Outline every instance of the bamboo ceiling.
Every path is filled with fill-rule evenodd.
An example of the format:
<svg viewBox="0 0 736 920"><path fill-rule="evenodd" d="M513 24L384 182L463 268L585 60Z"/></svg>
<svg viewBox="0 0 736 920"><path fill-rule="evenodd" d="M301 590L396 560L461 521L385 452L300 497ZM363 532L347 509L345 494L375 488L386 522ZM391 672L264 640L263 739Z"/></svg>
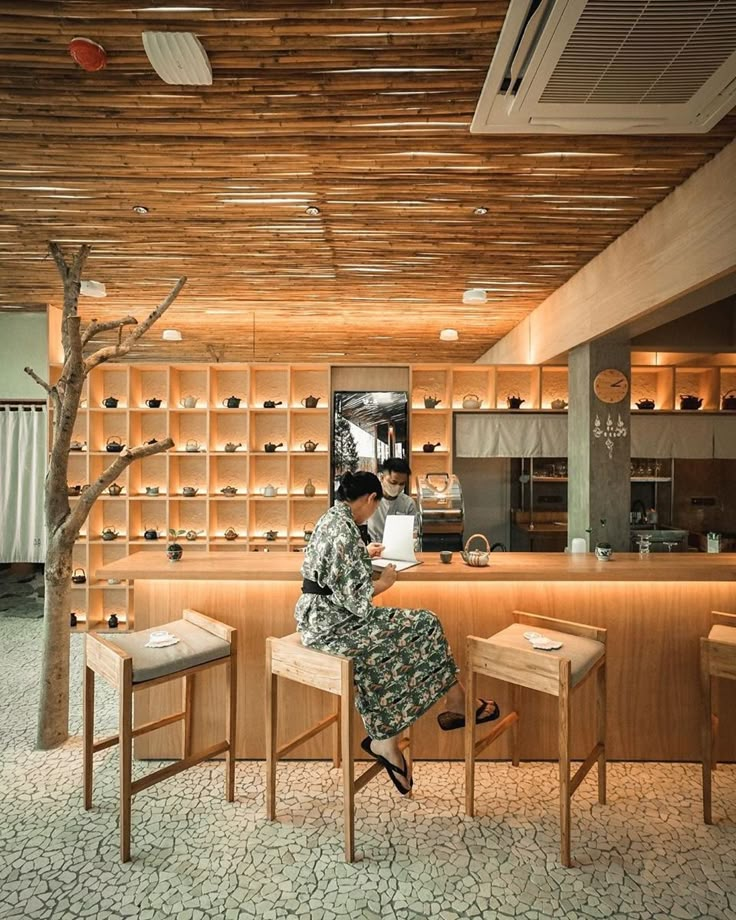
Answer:
<svg viewBox="0 0 736 920"><path fill-rule="evenodd" d="M707 135L643 137L470 136L469 126L506 11L508 0L374 3L363 0L266 0L136 4L87 0L27 1L1 4L0 26L0 310L60 303L61 286L46 250L50 238L70 249L83 240L94 246L85 277L107 284L106 300L80 299L82 316L102 319L148 312L184 273L190 280L164 323L183 331L183 343L166 343L154 332L132 358L147 360L209 359L214 352L227 361L471 362L736 135L734 113ZM215 80L211 88L164 85L149 64L140 41L142 30L194 31L209 54ZM76 66L66 50L71 38L81 35L101 43L108 53L107 69L89 74ZM487 288L490 301L483 307L463 307L461 293L469 287ZM439 343L438 331L448 325L460 330L459 343ZM138 203L150 209L144 217L131 211Z"/></svg>

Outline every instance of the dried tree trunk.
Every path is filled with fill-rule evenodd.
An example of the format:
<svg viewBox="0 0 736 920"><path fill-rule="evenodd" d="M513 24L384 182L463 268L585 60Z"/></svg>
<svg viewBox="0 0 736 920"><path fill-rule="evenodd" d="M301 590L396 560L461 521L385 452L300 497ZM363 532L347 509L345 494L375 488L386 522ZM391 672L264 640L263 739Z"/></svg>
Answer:
<svg viewBox="0 0 736 920"><path fill-rule="evenodd" d="M187 280L181 277L166 299L139 324L132 315L119 320L98 323L94 318L82 333L77 311L81 274L91 247L82 245L69 266L58 245L50 242L49 250L55 261L64 285L64 302L62 324L64 363L60 379L52 387L30 368L24 369L48 394L54 414L52 443L45 485L45 518L47 530L47 550L45 564L44 634L41 691L37 730L37 747L45 750L61 744L68 736L69 684L69 623L71 607L71 580L74 544L95 500L134 461L169 449L173 444L171 438L123 451L88 489L84 491L72 511L68 498L68 467L69 449L86 377L93 368L112 358L124 356L171 305ZM85 359L83 353L84 346L100 333L116 329L118 333L117 344L100 348ZM125 326L133 326L132 330L123 335Z"/></svg>

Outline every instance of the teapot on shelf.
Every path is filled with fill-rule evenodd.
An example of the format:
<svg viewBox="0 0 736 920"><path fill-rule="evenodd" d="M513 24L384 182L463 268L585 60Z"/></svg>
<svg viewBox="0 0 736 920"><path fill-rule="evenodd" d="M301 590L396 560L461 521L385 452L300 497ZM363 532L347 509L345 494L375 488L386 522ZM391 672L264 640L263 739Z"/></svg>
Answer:
<svg viewBox="0 0 736 920"><path fill-rule="evenodd" d="M122 442L120 438L115 436L112 436L107 439L106 446L106 451L111 452L122 452L125 446Z"/></svg>
<svg viewBox="0 0 736 920"><path fill-rule="evenodd" d="M179 399L179 405L183 408L195 408L197 404L199 397L191 395Z"/></svg>
<svg viewBox="0 0 736 920"><path fill-rule="evenodd" d="M477 394L466 394L462 400L462 408L465 409L476 410L481 408L482 399L477 396Z"/></svg>
<svg viewBox="0 0 736 920"><path fill-rule="evenodd" d="M150 398L145 400L145 405L149 408L155 409L160 407L163 401L159 398Z"/></svg>
<svg viewBox="0 0 736 920"><path fill-rule="evenodd" d="M197 495L199 488L191 486L183 486L182 491L182 495L189 497L193 497Z"/></svg>
<svg viewBox="0 0 736 920"><path fill-rule="evenodd" d="M319 442L315 442L309 439L301 445L306 452L314 452Z"/></svg>
<svg viewBox="0 0 736 920"><path fill-rule="evenodd" d="M220 489L220 492L226 496L231 497L237 494L238 488L232 485L228 485Z"/></svg>
<svg viewBox="0 0 736 920"><path fill-rule="evenodd" d="M637 400L635 404L638 410L653 410L655 407L655 400L648 398L641 398L643 399Z"/></svg>
<svg viewBox="0 0 736 920"><path fill-rule="evenodd" d="M119 403L119 398L108 396L101 401L101 405L105 408L117 408Z"/></svg>
<svg viewBox="0 0 736 920"><path fill-rule="evenodd" d="M314 526L315 526L313 521L306 521L303 526L303 537L304 541L308 543L312 536L314 531Z"/></svg>
<svg viewBox="0 0 736 920"><path fill-rule="evenodd" d="M424 404L425 408L432 409L439 405L442 400L438 398L425 394L424 397Z"/></svg>
<svg viewBox="0 0 736 920"><path fill-rule="evenodd" d="M241 398L232 395L223 400L223 406L227 408L240 408Z"/></svg>
<svg viewBox="0 0 736 920"><path fill-rule="evenodd" d="M227 442L224 446L224 450L227 452L235 452L238 448L242 446L241 442L236 443L232 442Z"/></svg>
<svg viewBox="0 0 736 920"><path fill-rule="evenodd" d="M261 489L261 494L266 497L272 497L278 494L278 488L269 483Z"/></svg>
<svg viewBox="0 0 736 920"><path fill-rule="evenodd" d="M199 535L203 534L205 532L202 530L194 530L192 529L185 532L185 538L189 541L196 541Z"/></svg>
<svg viewBox="0 0 736 920"><path fill-rule="evenodd" d="M315 397L311 395L301 400L301 405L306 408L316 408L321 397Z"/></svg>
<svg viewBox="0 0 736 920"><path fill-rule="evenodd" d="M146 527L143 535L144 539L149 540L156 540L159 538L158 529L151 527Z"/></svg>
<svg viewBox="0 0 736 920"><path fill-rule="evenodd" d="M680 410L697 410L701 408L703 401L703 399L695 395L689 394L684 395L680 394Z"/></svg>
<svg viewBox="0 0 736 920"><path fill-rule="evenodd" d="M185 451L190 452L199 452L201 447L200 442L196 439L187 439L185 446Z"/></svg>
<svg viewBox="0 0 736 920"><path fill-rule="evenodd" d="M565 410L568 406L568 402L564 399L560 398L556 398L551 401L550 406L553 410Z"/></svg>
<svg viewBox="0 0 736 920"><path fill-rule="evenodd" d="M123 490L122 486L115 482L113 482L108 488L108 493L112 496L117 496L121 494Z"/></svg>
<svg viewBox="0 0 736 920"><path fill-rule="evenodd" d="M736 389L731 389L722 396L722 402L721 407L722 411L732 411L736 410L736 394Z"/></svg>
<svg viewBox="0 0 736 920"><path fill-rule="evenodd" d="M234 528L230 527L224 532L225 539L229 541L235 541L239 536L238 532Z"/></svg>
<svg viewBox="0 0 736 920"><path fill-rule="evenodd" d="M102 539L108 541L116 539L120 534L112 527L105 527L101 533Z"/></svg>
<svg viewBox="0 0 736 920"><path fill-rule="evenodd" d="M266 540L271 542L276 540L278 535L278 531L274 530L267 530L264 534Z"/></svg>
<svg viewBox="0 0 736 920"><path fill-rule="evenodd" d="M278 406L282 405L282 401L265 400L263 404L263 408L275 408Z"/></svg>
<svg viewBox="0 0 736 920"><path fill-rule="evenodd" d="M276 444L272 442L267 442L264 446L264 451L271 453L276 451L278 447L283 447L283 441Z"/></svg>
<svg viewBox="0 0 736 920"><path fill-rule="evenodd" d="M145 494L151 496L155 496L159 495L159 486L145 486Z"/></svg>
<svg viewBox="0 0 736 920"><path fill-rule="evenodd" d="M80 567L74 569L71 579L72 583L77 584L84 584L86 581L86 574L84 568Z"/></svg>
<svg viewBox="0 0 736 920"><path fill-rule="evenodd" d="M440 446L441 442L437 442L433 443L431 442L427 442L422 446L423 452L434 452L436 447Z"/></svg>
<svg viewBox="0 0 736 920"><path fill-rule="evenodd" d="M507 397L507 402L508 408L513 409L519 409L525 400L521 398L518 394L509 394Z"/></svg>
<svg viewBox="0 0 736 920"><path fill-rule="evenodd" d="M72 451L80 451L84 450L86 446L86 442L78 440L71 440L69 450Z"/></svg>

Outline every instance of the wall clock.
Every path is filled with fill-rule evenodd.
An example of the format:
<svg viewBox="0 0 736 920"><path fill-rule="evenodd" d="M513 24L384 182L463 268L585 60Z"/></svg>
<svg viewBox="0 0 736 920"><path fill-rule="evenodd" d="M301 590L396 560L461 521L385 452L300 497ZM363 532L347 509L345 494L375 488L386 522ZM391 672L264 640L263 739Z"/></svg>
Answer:
<svg viewBox="0 0 736 920"><path fill-rule="evenodd" d="M626 375L622 372L616 369L609 368L599 372L594 379L593 387L594 392L598 399L605 403L611 404L620 402L626 398L629 390L629 383Z"/></svg>

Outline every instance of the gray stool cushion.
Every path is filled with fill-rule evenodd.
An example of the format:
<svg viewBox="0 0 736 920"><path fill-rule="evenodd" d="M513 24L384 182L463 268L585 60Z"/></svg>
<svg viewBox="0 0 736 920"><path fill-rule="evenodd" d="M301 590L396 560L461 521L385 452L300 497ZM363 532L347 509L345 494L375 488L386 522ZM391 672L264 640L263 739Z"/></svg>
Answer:
<svg viewBox="0 0 736 920"><path fill-rule="evenodd" d="M709 632L708 639L719 643L736 644L736 628L718 624L713 626Z"/></svg>
<svg viewBox="0 0 736 920"><path fill-rule="evenodd" d="M569 659L571 663L571 683L573 687L582 680L592 667L605 653L605 645L595 640L552 630L545 627L522 624L513 624L490 637L487 642L502 647L525 651L533 655ZM548 651L534 649L528 640L524 638L524 632L533 631L551 639L562 643L562 648Z"/></svg>
<svg viewBox="0 0 736 920"><path fill-rule="evenodd" d="M139 683L219 659L229 657L230 653L230 643L185 620L180 619L142 631L116 635L105 634L105 639L116 645L133 658L132 669L133 683ZM160 648L146 648L151 632L166 630L181 640L176 644Z"/></svg>

